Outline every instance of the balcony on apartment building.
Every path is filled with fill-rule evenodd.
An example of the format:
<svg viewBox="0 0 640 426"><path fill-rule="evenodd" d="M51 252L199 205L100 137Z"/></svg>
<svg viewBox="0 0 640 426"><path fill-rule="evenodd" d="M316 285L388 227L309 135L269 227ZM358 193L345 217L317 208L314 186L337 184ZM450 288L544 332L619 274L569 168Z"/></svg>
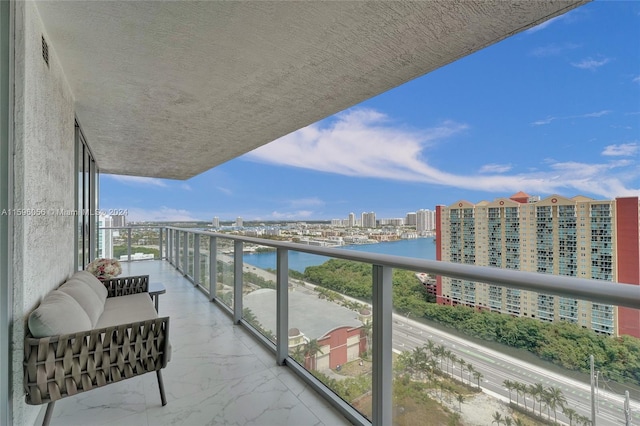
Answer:
<svg viewBox="0 0 640 426"><path fill-rule="evenodd" d="M154 377L142 377L120 385L122 390L104 389L59 401L52 424L81 424L98 412L110 411L109 424L279 424L414 424L429 412L435 424L447 424L453 417L477 424L490 424L495 413L512 418L541 417L566 423L591 420L593 406L598 425L611 425L640 420L640 392L601 373L593 398L588 376L542 363L528 353L466 337L436 324L420 321L406 313L392 311L392 270L421 271L478 281L490 281L509 288L546 290L552 294L640 309L636 286L562 277L324 248L180 228L146 226L102 229L100 239L123 258L123 275L150 275L150 283L161 283L167 292L158 296L160 313L171 317L174 353L164 376L169 405L161 408ZM372 299L355 299L321 290L311 283L289 276L288 253L295 251L355 261L371 269ZM257 244L277 249L272 266L259 268L243 260L244 247ZM541 396L506 387L506 383L559 389L564 402L546 402ZM144 249L154 249L154 260L126 261ZM432 361L429 367L420 371L419 362L407 361L421 353ZM626 412L625 390L631 391ZM318 351L307 351L314 341Z"/></svg>
<svg viewBox="0 0 640 426"><path fill-rule="evenodd" d="M98 173L185 180L363 101L582 5L586 0L536 2L505 1L363 2L2 2L0 34L2 113L0 164L0 207L42 207L75 211L96 208ZM160 313L171 316L174 353L165 373L168 406L161 407L152 377L142 377L58 401L52 424L87 424L105 419L111 424L360 424L424 423L419 407L437 400L429 415L436 425L460 411L478 417L480 410L470 404L467 392L510 400L501 382L507 380L552 386L546 373L524 379L516 373L527 366L475 342L468 342L393 311L391 276L398 270L446 275L459 280L478 281L639 309L636 289L582 280L573 288L562 278L361 253L169 228L158 233L159 260L125 263L124 274L147 274L167 291L158 297ZM44 296L96 253L93 224L86 217L32 217L27 227L0 219L0 269L2 314L0 318L0 424L28 424L40 408L25 407L21 363L24 320ZM371 270L371 300L339 300L289 276L286 253L294 250L358 262ZM242 263L242 245L254 242L277 249L277 261L265 273ZM422 353L435 363L428 372L413 368L407 381L394 381L394 366L404 352ZM623 420L624 395L606 388L599 393L602 424ZM580 416L589 416L589 385L569 379L553 385L579 390L581 399L573 405ZM521 395L516 405L541 406L531 394ZM405 397L415 386L425 391L420 401ZM442 348L441 355L421 347L429 341ZM637 394L629 412L638 421ZM429 388L427 375L446 386ZM253 273L262 279L259 284L243 277ZM83 249L84 260L73 259L77 248Z"/></svg>

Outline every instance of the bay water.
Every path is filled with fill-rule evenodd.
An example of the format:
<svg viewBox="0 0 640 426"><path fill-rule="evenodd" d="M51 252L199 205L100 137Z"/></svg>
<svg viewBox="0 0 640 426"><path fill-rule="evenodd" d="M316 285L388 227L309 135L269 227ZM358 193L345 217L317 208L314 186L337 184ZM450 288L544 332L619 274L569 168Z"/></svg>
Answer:
<svg viewBox="0 0 640 426"><path fill-rule="evenodd" d="M410 257L431 260L435 260L436 245L433 238L427 238L409 239L390 242L383 242L375 244L367 244L343 246L338 248L365 252ZM300 272L304 272L305 267L319 265L332 258L316 255L289 250L289 269ZM276 263L276 251L269 251L258 253L244 254L243 259L245 264L254 266L261 269L275 269Z"/></svg>

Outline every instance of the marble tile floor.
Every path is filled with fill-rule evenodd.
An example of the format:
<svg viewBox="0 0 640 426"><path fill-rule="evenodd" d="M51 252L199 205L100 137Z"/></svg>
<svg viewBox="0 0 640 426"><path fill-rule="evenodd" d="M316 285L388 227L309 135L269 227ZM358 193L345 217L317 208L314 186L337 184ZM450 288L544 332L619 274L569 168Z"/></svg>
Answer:
<svg viewBox="0 0 640 426"><path fill-rule="evenodd" d="M345 425L350 423L321 397L286 367L277 366L273 355L239 326L232 325L231 318L212 303L166 261L142 261L123 264L123 275L149 274L151 282L162 282L168 291L159 298L159 314L170 316L170 338L172 345L172 359L162 372L168 404L162 408L155 374L147 374L61 400L56 403L51 425L122 425L141 426L172 425L255 425L262 426Z"/></svg>

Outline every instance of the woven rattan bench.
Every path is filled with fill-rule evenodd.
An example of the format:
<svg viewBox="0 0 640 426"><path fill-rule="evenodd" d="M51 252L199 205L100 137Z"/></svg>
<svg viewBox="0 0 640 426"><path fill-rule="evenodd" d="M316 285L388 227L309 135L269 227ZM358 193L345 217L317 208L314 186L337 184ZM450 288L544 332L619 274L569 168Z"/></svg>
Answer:
<svg viewBox="0 0 640 426"><path fill-rule="evenodd" d="M148 295L149 276L113 278L102 283L86 272L79 272L56 290L47 295L29 319L29 331L25 337L24 356L24 386L27 404L48 404L42 425L48 425L57 400L150 372L156 372L162 405L167 405L161 372L170 359L169 330L169 317L158 317L151 299ZM103 311L96 315L96 300L103 300ZM67 299L69 295L79 302L80 310ZM91 322L87 323L83 311L89 313L88 317ZM51 335L57 328L63 332ZM61 308L60 303L71 304ZM87 288L92 288L92 293L87 293ZM55 317L57 312L63 317ZM93 325L87 330L87 324Z"/></svg>

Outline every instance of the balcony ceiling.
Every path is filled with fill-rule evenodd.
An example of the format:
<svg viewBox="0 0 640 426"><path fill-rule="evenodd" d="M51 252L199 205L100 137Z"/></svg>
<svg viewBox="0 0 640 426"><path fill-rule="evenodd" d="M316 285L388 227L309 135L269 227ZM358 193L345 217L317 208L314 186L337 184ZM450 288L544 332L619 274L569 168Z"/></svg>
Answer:
<svg viewBox="0 0 640 426"><path fill-rule="evenodd" d="M36 3L50 43L61 62L75 99L77 115L91 148L103 173L186 179L433 70L586 2L586 0L556 1L441 1L409 2L239 2L47 1Z"/></svg>

